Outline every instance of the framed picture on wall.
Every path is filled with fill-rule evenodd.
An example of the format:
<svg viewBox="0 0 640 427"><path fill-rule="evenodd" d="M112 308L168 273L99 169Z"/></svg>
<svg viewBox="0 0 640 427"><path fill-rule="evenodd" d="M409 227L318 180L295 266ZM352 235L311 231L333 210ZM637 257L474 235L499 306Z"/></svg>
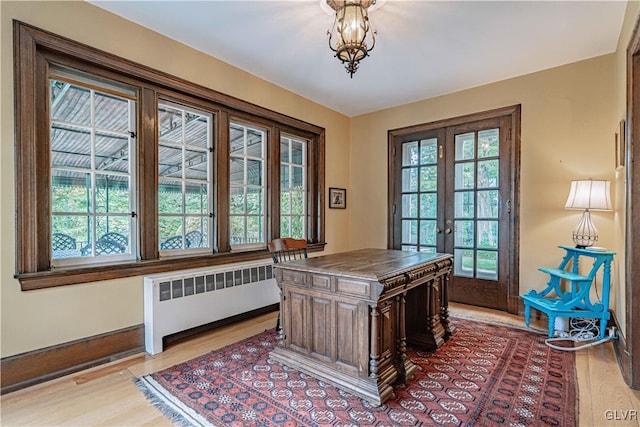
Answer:
<svg viewBox="0 0 640 427"><path fill-rule="evenodd" d="M616 170L621 170L625 166L626 148L626 139L625 124L625 120L621 120L615 136L615 150L616 148L615 157L615 164Z"/></svg>
<svg viewBox="0 0 640 427"><path fill-rule="evenodd" d="M346 189L340 188L329 188L329 208L338 209L346 209Z"/></svg>

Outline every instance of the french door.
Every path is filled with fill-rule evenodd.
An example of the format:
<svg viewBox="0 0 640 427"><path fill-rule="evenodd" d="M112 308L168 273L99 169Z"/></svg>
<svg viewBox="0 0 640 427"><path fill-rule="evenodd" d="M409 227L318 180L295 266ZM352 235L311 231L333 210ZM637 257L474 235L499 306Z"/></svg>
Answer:
<svg viewBox="0 0 640 427"><path fill-rule="evenodd" d="M452 301L515 312L517 308L517 225L516 204L518 159L517 129L519 122L519 106L389 132L390 223L389 228L389 246L396 249L426 252L446 252L454 255L454 266L448 297Z"/></svg>

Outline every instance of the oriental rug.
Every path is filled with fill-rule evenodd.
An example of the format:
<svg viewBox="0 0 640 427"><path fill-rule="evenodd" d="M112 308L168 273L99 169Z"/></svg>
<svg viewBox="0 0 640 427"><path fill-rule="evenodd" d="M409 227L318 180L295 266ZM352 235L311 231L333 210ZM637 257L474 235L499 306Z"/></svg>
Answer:
<svg viewBox="0 0 640 427"><path fill-rule="evenodd" d="M249 426L472 426L502 425L507 426L577 426L576 403L575 353L555 350L545 345L545 335L521 329L458 318L451 318L458 331L434 353L408 349L409 357L417 367L415 376L405 384L394 387L395 397L376 407L346 392L269 359L269 353L277 343L277 333L271 330L156 373L135 379L136 384L159 409L177 425Z"/></svg>

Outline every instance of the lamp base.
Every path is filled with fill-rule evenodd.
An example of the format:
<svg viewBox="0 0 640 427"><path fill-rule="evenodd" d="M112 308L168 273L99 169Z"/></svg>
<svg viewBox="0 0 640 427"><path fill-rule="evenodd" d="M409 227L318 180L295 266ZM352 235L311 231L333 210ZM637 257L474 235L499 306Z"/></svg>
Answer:
<svg viewBox="0 0 640 427"><path fill-rule="evenodd" d="M579 222L573 230L573 240L577 248L583 249L594 245L598 239L598 232L595 226L591 220L590 212L587 208L584 212Z"/></svg>

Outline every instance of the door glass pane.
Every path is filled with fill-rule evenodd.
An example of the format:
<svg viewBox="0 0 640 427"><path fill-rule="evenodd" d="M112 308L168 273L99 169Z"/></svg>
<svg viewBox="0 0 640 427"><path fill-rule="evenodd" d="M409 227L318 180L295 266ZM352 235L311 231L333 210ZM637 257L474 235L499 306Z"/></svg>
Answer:
<svg viewBox="0 0 640 427"><path fill-rule="evenodd" d="M406 166L417 165L419 156L418 144L417 140L412 142L404 143L402 146L402 166Z"/></svg>
<svg viewBox="0 0 640 427"><path fill-rule="evenodd" d="M497 280L498 276L498 251L483 251L479 250L477 253L477 258L476 277L478 278L492 280Z"/></svg>
<svg viewBox="0 0 640 427"><path fill-rule="evenodd" d="M401 248L402 252L403 251L417 252L418 250L419 249L415 246L407 245L402 245Z"/></svg>
<svg viewBox="0 0 640 427"><path fill-rule="evenodd" d="M456 247L474 247L474 230L474 221L462 220L455 221L454 243Z"/></svg>
<svg viewBox="0 0 640 427"><path fill-rule="evenodd" d="M437 216L437 193L421 193L420 196L420 218L431 218L435 219Z"/></svg>
<svg viewBox="0 0 640 427"><path fill-rule="evenodd" d="M437 190L437 166L429 166L425 167L420 167L420 191L433 191Z"/></svg>
<svg viewBox="0 0 640 427"><path fill-rule="evenodd" d="M420 223L420 245L436 245L436 220L421 220Z"/></svg>
<svg viewBox="0 0 640 427"><path fill-rule="evenodd" d="M477 200L478 206L477 217L479 218L494 219L498 219L499 190L484 190L477 192Z"/></svg>
<svg viewBox="0 0 640 427"><path fill-rule="evenodd" d="M417 194L402 194L402 217L409 218L416 218L418 214L418 208L417 204L418 196Z"/></svg>
<svg viewBox="0 0 640 427"><path fill-rule="evenodd" d="M478 169L478 188L494 188L498 187L499 177L499 159L492 160L478 161L477 165Z"/></svg>
<svg viewBox="0 0 640 427"><path fill-rule="evenodd" d="M422 140L420 143L420 164L424 165L427 164L433 164L437 163L437 139L433 138L426 140Z"/></svg>
<svg viewBox="0 0 640 427"><path fill-rule="evenodd" d="M475 213L474 198L474 191L464 191L460 192L455 192L455 218L473 218Z"/></svg>
<svg viewBox="0 0 640 427"><path fill-rule="evenodd" d="M473 159L475 156L474 138L475 136L473 132L470 133L455 135L455 161Z"/></svg>
<svg viewBox="0 0 640 427"><path fill-rule="evenodd" d="M496 249L498 248L498 221L477 221L478 247Z"/></svg>
<svg viewBox="0 0 640 427"><path fill-rule="evenodd" d="M454 274L458 276L469 277L474 277L474 251L466 249L454 249Z"/></svg>
<svg viewBox="0 0 640 427"><path fill-rule="evenodd" d="M418 190L418 168L406 168L408 169L403 169L402 174L402 192L414 192Z"/></svg>
<svg viewBox="0 0 640 427"><path fill-rule="evenodd" d="M478 158L495 157L499 156L499 129L499 128L481 131L478 132Z"/></svg>
<svg viewBox="0 0 640 427"><path fill-rule="evenodd" d="M417 232L418 220L402 220L402 244L417 244L418 233Z"/></svg>
<svg viewBox="0 0 640 427"><path fill-rule="evenodd" d="M463 163L457 163L455 166L455 189L469 189L474 188L475 180L475 162L465 162Z"/></svg>
<svg viewBox="0 0 640 427"><path fill-rule="evenodd" d="M428 253L436 253L436 247L425 247L421 246L419 250L419 252Z"/></svg>

